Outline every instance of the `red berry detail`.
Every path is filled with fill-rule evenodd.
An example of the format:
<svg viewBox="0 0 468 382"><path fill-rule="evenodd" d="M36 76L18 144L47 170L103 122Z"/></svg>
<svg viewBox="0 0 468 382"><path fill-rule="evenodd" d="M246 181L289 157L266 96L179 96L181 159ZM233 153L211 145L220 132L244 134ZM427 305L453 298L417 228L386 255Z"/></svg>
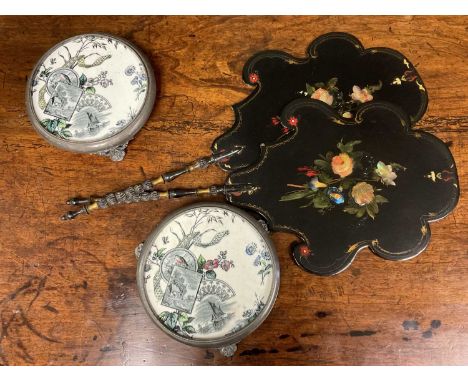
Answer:
<svg viewBox="0 0 468 382"><path fill-rule="evenodd" d="M297 126L298 122L298 119L295 117L293 116L288 119L288 124L291 126Z"/></svg>
<svg viewBox="0 0 468 382"><path fill-rule="evenodd" d="M307 245L303 244L297 247L297 253L302 257L307 257L311 255L312 253L310 249Z"/></svg>
<svg viewBox="0 0 468 382"><path fill-rule="evenodd" d="M254 73L250 73L249 76L249 81L252 83L257 83L259 81L259 77L258 74Z"/></svg>
<svg viewBox="0 0 468 382"><path fill-rule="evenodd" d="M276 125L280 124L280 119L277 117L273 117L271 118L272 124L276 126Z"/></svg>

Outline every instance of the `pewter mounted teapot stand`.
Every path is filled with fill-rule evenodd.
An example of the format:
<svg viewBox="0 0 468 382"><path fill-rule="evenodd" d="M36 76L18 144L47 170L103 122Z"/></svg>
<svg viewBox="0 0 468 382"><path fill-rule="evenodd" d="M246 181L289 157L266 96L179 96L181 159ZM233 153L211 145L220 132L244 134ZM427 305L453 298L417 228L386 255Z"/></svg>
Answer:
<svg viewBox="0 0 468 382"><path fill-rule="evenodd" d="M165 333L176 340L188 345L204 348L217 348L221 354L227 357L233 356L239 342L258 328L270 313L278 295L280 274L279 263L275 248L264 225L246 212L233 206L222 203L207 202L193 204L176 210L163 219L143 243L136 248L135 253L137 260L137 284L140 297L145 309L155 324ZM170 287L175 273L183 270L202 282L195 287L194 303L187 311L188 315L180 310L161 312L161 308L175 308L174 302L168 298ZM175 247L167 251L160 244L170 248L174 243L165 234L177 236L177 228L181 235ZM160 289L160 282L171 273L171 277L164 292ZM175 328L171 321L161 319L171 314L176 317L179 326ZM221 248L216 260L206 260ZM195 260L194 253L202 253ZM185 274L186 280L192 276ZM178 307L186 310L186 305ZM181 262L186 269L180 267ZM210 234L214 235L210 241ZM201 333L202 328L207 330Z"/></svg>
<svg viewBox="0 0 468 382"><path fill-rule="evenodd" d="M26 90L26 108L28 116L36 132L51 144L61 149L81 153L90 153L108 157L114 161L123 160L129 142L145 124L149 117L153 108L156 96L156 82L151 63L142 51L133 42L108 34L93 33L75 36L60 42L46 52L37 63L28 79Z"/></svg>

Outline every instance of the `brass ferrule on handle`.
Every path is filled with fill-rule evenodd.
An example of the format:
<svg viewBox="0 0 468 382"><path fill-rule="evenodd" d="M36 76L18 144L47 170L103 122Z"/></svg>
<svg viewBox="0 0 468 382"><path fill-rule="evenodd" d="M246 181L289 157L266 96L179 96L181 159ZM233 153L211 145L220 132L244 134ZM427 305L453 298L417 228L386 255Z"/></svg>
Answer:
<svg viewBox="0 0 468 382"><path fill-rule="evenodd" d="M98 200L88 205L85 205L80 209L76 211L70 211L62 216L62 220L71 220L82 214L88 214L94 210L106 208L114 205L136 203L144 201L164 199L173 199L190 196L194 197L198 197L206 195L213 195L222 194L226 196L229 194L237 194L248 193L250 194L259 190L259 187L248 184L226 184L224 185L215 185L205 188L192 188L188 189L182 188L170 189L166 191L147 191L136 195L132 195L130 199L126 199L125 195L119 199L119 195L113 194L109 194L104 198Z"/></svg>
<svg viewBox="0 0 468 382"><path fill-rule="evenodd" d="M180 169L168 172L155 179L151 181L153 185L156 185L164 183L168 183L180 176L198 169L202 169L206 168L211 165L229 159L230 157L239 153L242 151L243 147L237 147L234 149L229 151L223 152L215 153L210 156L206 156L199 159Z"/></svg>
<svg viewBox="0 0 468 382"><path fill-rule="evenodd" d="M91 202L93 203L86 205L85 203L81 209L74 211L69 211L61 217L61 220L65 221L74 219L78 216L84 214L89 214L90 212L99 208L97 202Z"/></svg>
<svg viewBox="0 0 468 382"><path fill-rule="evenodd" d="M203 157L180 169L167 172L155 178L129 187L124 190L109 193L101 197L78 197L72 198L67 201L67 205L81 206L80 210L70 211L61 217L62 220L71 220L80 215L87 214L96 209L102 209L119 204L123 204L136 203L142 201L179 198L185 196L197 196L211 194L226 193L225 186L213 186L208 188L190 189L176 189L164 191L156 191L156 186L170 182L182 175L198 169L206 168L212 164L227 160L232 156L241 152L244 147L237 147L233 150L215 153L209 156Z"/></svg>

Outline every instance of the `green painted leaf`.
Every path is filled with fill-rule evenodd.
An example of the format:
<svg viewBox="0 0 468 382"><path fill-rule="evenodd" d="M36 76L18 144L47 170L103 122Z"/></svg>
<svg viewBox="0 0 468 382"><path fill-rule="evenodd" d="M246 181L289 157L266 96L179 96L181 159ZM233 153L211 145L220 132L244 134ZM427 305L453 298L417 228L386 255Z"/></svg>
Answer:
<svg viewBox="0 0 468 382"><path fill-rule="evenodd" d="M335 78L331 78L327 83L327 88L330 89L335 87L338 81L338 78L334 77Z"/></svg>
<svg viewBox="0 0 468 382"><path fill-rule="evenodd" d="M341 151L349 154L350 153L353 151L354 146L359 144L362 142L359 140L355 140L357 141L351 141L343 145L340 141L339 145L342 147L338 147Z"/></svg>
<svg viewBox="0 0 468 382"><path fill-rule="evenodd" d="M280 200L281 201L287 201L301 199L305 197L306 195L310 194L310 191L308 190L302 190L298 191L295 191L282 196Z"/></svg>
<svg viewBox="0 0 468 382"><path fill-rule="evenodd" d="M367 205L367 209L371 211L375 215L379 212L379 208L377 203L375 199L372 202Z"/></svg>
<svg viewBox="0 0 468 382"><path fill-rule="evenodd" d="M389 166L391 166L393 170L401 170L405 171L406 169L407 168L397 163L393 162L389 164L391 165Z"/></svg>
<svg viewBox="0 0 468 382"><path fill-rule="evenodd" d="M366 208L364 207L365 208L361 208L357 211L356 216L358 218L359 218L363 217L366 212Z"/></svg>
<svg viewBox="0 0 468 382"><path fill-rule="evenodd" d="M197 260L197 264L198 270L202 270L206 262L205 258L201 255L200 254Z"/></svg>
<svg viewBox="0 0 468 382"><path fill-rule="evenodd" d="M388 199L381 195L376 195L375 198L376 203L387 203L389 202Z"/></svg>
<svg viewBox="0 0 468 382"><path fill-rule="evenodd" d="M319 180L322 182L327 184L333 180L333 177L328 174L325 172L321 172L318 176Z"/></svg>
<svg viewBox="0 0 468 382"><path fill-rule="evenodd" d="M79 84L81 88L87 81L87 78L85 74L82 74L79 78Z"/></svg>
<svg viewBox="0 0 468 382"><path fill-rule="evenodd" d="M321 169L326 170L330 170L331 168L330 163L327 161L320 159L316 159L315 161L314 159L314 164Z"/></svg>
<svg viewBox="0 0 468 382"><path fill-rule="evenodd" d="M188 321L188 317L187 313L183 312L181 313L180 313L178 318L179 322L183 325L182 326Z"/></svg>
<svg viewBox="0 0 468 382"><path fill-rule="evenodd" d="M164 322L165 325L169 328L173 330L176 328L177 324L177 313L173 312L174 313L168 313L168 314Z"/></svg>
<svg viewBox="0 0 468 382"><path fill-rule="evenodd" d="M66 121L60 119L59 121L58 119L58 123L57 126L59 129L63 129L67 127L67 125Z"/></svg>
<svg viewBox="0 0 468 382"><path fill-rule="evenodd" d="M326 198L320 197L318 197L314 199L314 207L320 209L324 209L330 207L331 205L330 201Z"/></svg>
<svg viewBox="0 0 468 382"><path fill-rule="evenodd" d="M58 122L58 120L56 119L51 121L50 122L48 128L49 131L54 132L57 130Z"/></svg>
<svg viewBox="0 0 468 382"><path fill-rule="evenodd" d="M348 155L356 162L360 161L361 157L363 156L363 152L361 151L350 151L352 152L348 152Z"/></svg>
<svg viewBox="0 0 468 382"><path fill-rule="evenodd" d="M190 334L196 333L195 332L195 330L193 326L189 325L183 327L184 331Z"/></svg>
<svg viewBox="0 0 468 382"><path fill-rule="evenodd" d="M313 93L314 93L316 89L314 89L316 88L310 85L311 84L306 83L306 91L310 97Z"/></svg>
<svg viewBox="0 0 468 382"><path fill-rule="evenodd" d="M40 122L43 127L47 128L51 120L49 119L42 119L44 120L40 120L42 121Z"/></svg>
<svg viewBox="0 0 468 382"><path fill-rule="evenodd" d="M343 179L340 184L341 188L344 190L346 190L352 187L356 182L356 181L351 178L343 178Z"/></svg>
<svg viewBox="0 0 468 382"><path fill-rule="evenodd" d="M85 89L85 93L88 94L94 95L96 92L96 91L94 87L88 87Z"/></svg>
<svg viewBox="0 0 468 382"><path fill-rule="evenodd" d="M375 218L375 214L370 205L367 205L366 207L366 211L369 216L373 219Z"/></svg>
<svg viewBox="0 0 468 382"><path fill-rule="evenodd" d="M72 133L69 130L63 129L60 134L65 138L69 138L72 137Z"/></svg>
<svg viewBox="0 0 468 382"><path fill-rule="evenodd" d="M158 249L156 253L155 252L154 256L159 259L162 258L166 249L167 248L161 248L159 249Z"/></svg>
<svg viewBox="0 0 468 382"><path fill-rule="evenodd" d="M163 312L159 314L159 318L163 321L165 321L170 313L166 311L163 311Z"/></svg>
<svg viewBox="0 0 468 382"><path fill-rule="evenodd" d="M358 208L352 207L345 207L343 210L344 212L355 215L359 210Z"/></svg>
<svg viewBox="0 0 468 382"><path fill-rule="evenodd" d="M314 204L314 200L312 199L311 201L306 204L299 207L300 208L306 208L313 205Z"/></svg>

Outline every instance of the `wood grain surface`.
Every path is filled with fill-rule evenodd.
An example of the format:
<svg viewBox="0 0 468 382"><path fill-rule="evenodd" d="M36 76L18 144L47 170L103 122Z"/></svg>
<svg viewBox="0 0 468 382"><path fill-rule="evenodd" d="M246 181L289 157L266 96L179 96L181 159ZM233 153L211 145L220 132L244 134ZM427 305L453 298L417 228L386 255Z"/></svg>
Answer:
<svg viewBox="0 0 468 382"><path fill-rule="evenodd" d="M0 191L0 364L7 365L215 365L418 364L468 364L468 200L465 194L468 184L468 116L467 17L84 17L0 17ZM309 42L320 34L332 31L345 31L356 35L366 47L385 46L399 50L416 64L430 95L429 110L417 126L433 133L449 144L457 163L461 186L461 198L457 209L447 218L431 225L433 238L426 252L404 263L384 261L365 249L348 269L335 277L320 277L305 273L293 263L288 250L293 234L272 234L280 257L282 277L279 297L270 316L259 329L240 343L236 356L226 359L213 350L203 350L182 345L163 334L145 313L136 290L134 249L167 213L194 200L156 202L110 209L70 222L60 222L59 217L67 208L64 202L70 196L111 191L177 167L209 152L211 141L234 122L231 105L245 98L252 90L240 80L243 63L258 50L277 48L302 57ZM132 40L148 54L155 68L158 82L157 103L149 121L134 140L124 161L116 164L102 157L69 153L50 146L35 133L25 113L24 96L26 81L36 61L49 47L70 36L94 31L109 32ZM174 185L200 186L223 182L226 174L214 168L180 178Z"/></svg>

